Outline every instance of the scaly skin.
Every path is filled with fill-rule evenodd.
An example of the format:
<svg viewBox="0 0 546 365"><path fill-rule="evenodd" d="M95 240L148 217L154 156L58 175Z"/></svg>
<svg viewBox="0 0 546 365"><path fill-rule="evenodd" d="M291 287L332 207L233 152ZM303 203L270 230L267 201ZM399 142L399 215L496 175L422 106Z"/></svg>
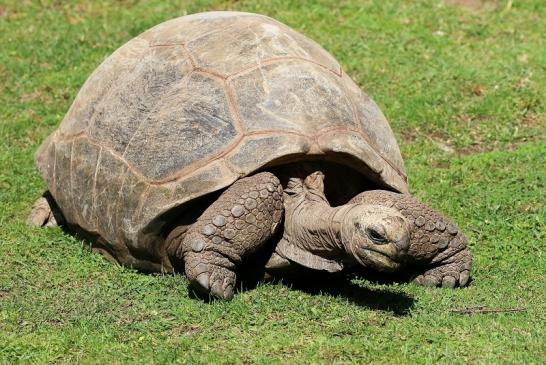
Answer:
<svg viewBox="0 0 546 365"><path fill-rule="evenodd" d="M448 219L433 209L427 206L410 196L381 190L365 191L353 198L349 203L362 203L382 205L399 211L407 222L410 233L410 242L407 254L402 258L405 264L422 268L423 270L414 280L421 285L451 287L467 285L469 280L472 260L465 235Z"/></svg>
<svg viewBox="0 0 546 365"><path fill-rule="evenodd" d="M64 224L64 219L61 212L50 193L47 190L41 197L36 200L32 207L31 212L27 220L27 223L32 226L41 227L55 227Z"/></svg>
<svg viewBox="0 0 546 365"><path fill-rule="evenodd" d="M205 211L184 235L177 235L181 239L174 254L179 258L183 258L185 266L185 272L195 288L201 292L222 299L231 299L234 293L238 266L244 257L260 248L274 233L280 223L283 212L283 191L279 180L271 173L264 172L238 180L231 186L212 204Z"/></svg>

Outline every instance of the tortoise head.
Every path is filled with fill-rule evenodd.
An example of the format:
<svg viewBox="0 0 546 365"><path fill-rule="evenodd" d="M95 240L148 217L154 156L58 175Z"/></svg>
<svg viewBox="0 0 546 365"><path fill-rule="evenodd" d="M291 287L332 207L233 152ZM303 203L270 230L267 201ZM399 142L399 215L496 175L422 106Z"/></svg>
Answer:
<svg viewBox="0 0 546 365"><path fill-rule="evenodd" d="M360 264L381 271L396 271L405 266L419 267L425 274L419 278L427 284L443 285L442 279L447 276L455 279L455 283L464 286L468 281L471 263L471 257L467 247L467 239L451 220L411 196L382 190L365 191L353 198L348 206L354 205L345 215L342 233L349 250ZM445 286L452 286L452 278Z"/></svg>
<svg viewBox="0 0 546 365"><path fill-rule="evenodd" d="M400 212L395 209L375 204L364 204L347 205L348 209L342 220L341 233L342 241L347 250L357 262L366 267L382 271L395 271L402 266L402 259L407 253L410 241L410 233L409 226Z"/></svg>

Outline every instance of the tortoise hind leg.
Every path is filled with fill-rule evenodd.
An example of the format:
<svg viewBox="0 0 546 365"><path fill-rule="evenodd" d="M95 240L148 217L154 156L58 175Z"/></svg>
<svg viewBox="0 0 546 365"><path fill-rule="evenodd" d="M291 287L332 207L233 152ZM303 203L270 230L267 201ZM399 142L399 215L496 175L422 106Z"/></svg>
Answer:
<svg viewBox="0 0 546 365"><path fill-rule="evenodd" d="M183 258L186 274L191 281L194 288L203 293L223 299L231 299L234 293L239 265L246 256L262 247L274 233L281 220L283 210L282 197L283 191L279 180L271 173L264 172L238 180L225 191L221 195L198 219L185 233L175 253L178 258Z"/></svg>
<svg viewBox="0 0 546 365"><path fill-rule="evenodd" d="M35 201L32 207L30 215L27 219L27 223L30 225L40 227L53 227L63 225L64 221L64 218L60 209L49 192L48 190L42 194L42 196Z"/></svg>

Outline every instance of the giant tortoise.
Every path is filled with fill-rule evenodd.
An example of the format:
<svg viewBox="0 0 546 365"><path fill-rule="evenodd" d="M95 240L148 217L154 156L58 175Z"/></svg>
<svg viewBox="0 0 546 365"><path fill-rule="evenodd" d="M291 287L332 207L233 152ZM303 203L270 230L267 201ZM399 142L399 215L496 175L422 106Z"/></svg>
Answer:
<svg viewBox="0 0 546 365"><path fill-rule="evenodd" d="M241 266L253 257L253 253L269 249L265 270L274 277L299 268L334 273L360 266L381 272L417 267L416 282L426 285L447 287L464 286L469 282L471 259L464 234L449 220L410 196L400 151L388 123L378 106L344 73L336 60L316 43L279 22L262 15L234 12L210 12L181 17L162 23L126 43L103 62L86 81L58 129L42 144L36 154L36 164L49 190L35 202L29 221L36 226L61 224L91 241L93 249L118 263L149 272L185 272L196 290L222 299L232 298Z"/></svg>

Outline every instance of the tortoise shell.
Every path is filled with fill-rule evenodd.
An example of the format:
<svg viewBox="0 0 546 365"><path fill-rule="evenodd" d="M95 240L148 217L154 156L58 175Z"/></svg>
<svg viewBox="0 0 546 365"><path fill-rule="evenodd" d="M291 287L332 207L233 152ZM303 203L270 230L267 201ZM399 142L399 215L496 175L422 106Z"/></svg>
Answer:
<svg viewBox="0 0 546 365"><path fill-rule="evenodd" d="M239 178L269 166L310 158L335 161L363 172L377 184L399 192L407 192L408 188L400 151L387 121L376 104L353 83L333 57L317 44L283 24L263 15L234 12L210 12L181 17L163 23L141 34L118 49L97 68L82 87L60 126L42 145L36 155L37 166L68 223L98 237L106 251L122 263L150 270L170 269L159 232L166 223L156 219L176 207L226 187Z"/></svg>

